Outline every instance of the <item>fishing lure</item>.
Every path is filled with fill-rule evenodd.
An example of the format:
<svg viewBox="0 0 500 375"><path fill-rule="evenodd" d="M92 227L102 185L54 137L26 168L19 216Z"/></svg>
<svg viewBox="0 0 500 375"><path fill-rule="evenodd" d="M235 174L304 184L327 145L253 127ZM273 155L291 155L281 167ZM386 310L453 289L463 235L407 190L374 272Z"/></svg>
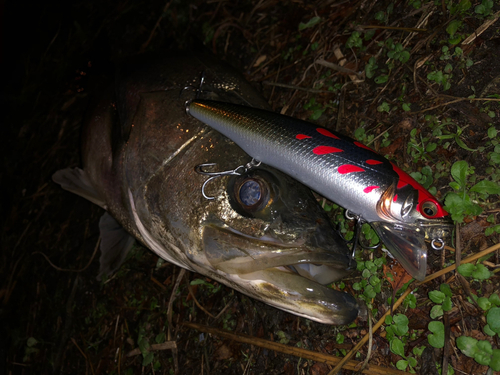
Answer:
<svg viewBox="0 0 500 375"><path fill-rule="evenodd" d="M412 276L419 280L425 279L427 260L427 246L424 240L429 240L433 249L443 249L444 243L443 238L451 234L452 222L448 214L434 197L414 179L394 164L368 147L348 137L304 121L272 112L234 104L205 100L194 100L186 104L187 113L228 137L237 144L255 160L267 164L288 174L323 196L347 209L350 215L364 222L369 222L386 246Z"/></svg>

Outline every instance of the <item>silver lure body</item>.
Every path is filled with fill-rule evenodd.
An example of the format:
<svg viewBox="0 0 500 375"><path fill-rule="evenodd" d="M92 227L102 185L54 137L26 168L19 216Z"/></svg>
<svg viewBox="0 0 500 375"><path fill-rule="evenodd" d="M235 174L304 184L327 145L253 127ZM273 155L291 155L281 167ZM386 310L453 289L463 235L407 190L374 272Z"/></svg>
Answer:
<svg viewBox="0 0 500 375"><path fill-rule="evenodd" d="M118 233L112 217L119 225L163 259L216 280L252 297L289 312L327 324L347 324L358 315L358 303L349 294L333 290L322 285L344 276L350 272L349 251L308 189L288 176L268 166L263 166L239 175L228 175L210 182L206 188L215 199L207 200L200 194L207 177L195 172L196 165L215 161L217 169L226 170L249 161L248 155L239 147L225 137L185 113L185 101L195 95L183 89L199 82L200 72L204 72L206 90L201 97L267 109L267 103L242 77L230 68L207 57L188 56L141 63L121 70L121 76L109 91L105 91L102 98L91 112L83 133L83 169L68 169L57 172L53 178L66 189L82 196L103 207L110 215L100 223L104 246L101 258L101 275L115 271L124 256L115 252L112 242L129 243L128 239L110 240L108 232ZM249 185L262 187L258 202L247 207L243 192Z"/></svg>
<svg viewBox="0 0 500 375"><path fill-rule="evenodd" d="M451 219L434 197L411 177L388 160L362 144L348 137L304 121L265 110L215 101L195 100L187 105L187 113L217 130L234 141L253 158L281 170L327 198L349 210L352 214L371 224L389 249L402 263L409 273L421 280L425 277L427 252L425 239L440 241L451 232Z"/></svg>

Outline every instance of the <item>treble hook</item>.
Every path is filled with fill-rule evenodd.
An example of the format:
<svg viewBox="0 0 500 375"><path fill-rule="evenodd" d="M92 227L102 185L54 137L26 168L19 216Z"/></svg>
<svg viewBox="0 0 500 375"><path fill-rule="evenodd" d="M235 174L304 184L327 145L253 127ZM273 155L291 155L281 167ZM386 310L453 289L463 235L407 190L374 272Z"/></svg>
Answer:
<svg viewBox="0 0 500 375"><path fill-rule="evenodd" d="M349 263L349 268L353 259L354 259L356 250L358 245L366 249L374 249L378 247L378 245L371 246L367 246L361 243L360 238L360 234L362 231L362 227L365 222L360 216L352 213L348 210L346 210L345 215L347 219L356 221L355 223L354 238L350 241L346 240L344 236L341 234L338 228L337 231L343 240L347 243L351 243L353 244L351 256Z"/></svg>
<svg viewBox="0 0 500 375"><path fill-rule="evenodd" d="M185 86L180 90L179 97L181 97L184 91L188 90L192 90L196 93L195 98L195 99L199 99L200 93L202 92L202 88L205 82L205 71L202 71L199 84L198 87L191 85L187 85ZM188 112L188 107L192 99L190 99L185 102L186 110L187 114Z"/></svg>
<svg viewBox="0 0 500 375"><path fill-rule="evenodd" d="M245 165L241 165L232 170L223 171L215 172L210 172L203 169L206 167L212 167L218 164L214 163L206 163L198 165L194 168L195 172L202 175L209 176L209 178L203 183L201 191L204 198L210 200L216 199L213 197L206 195L205 190L206 185L212 180L218 177L233 175L238 175L240 176L246 173L251 169L258 166L262 163L253 159Z"/></svg>

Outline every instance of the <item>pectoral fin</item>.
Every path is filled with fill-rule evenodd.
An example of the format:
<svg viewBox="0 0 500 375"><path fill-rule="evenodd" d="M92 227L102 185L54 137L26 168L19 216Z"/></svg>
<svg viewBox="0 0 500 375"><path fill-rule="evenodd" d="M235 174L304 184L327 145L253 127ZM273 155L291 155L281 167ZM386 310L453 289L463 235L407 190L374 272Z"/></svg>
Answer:
<svg viewBox="0 0 500 375"><path fill-rule="evenodd" d="M106 205L103 199L99 195L90 182L85 172L79 168L68 168L57 171L52 177L53 181L60 185L64 189L80 196L105 209L106 209Z"/></svg>
<svg viewBox="0 0 500 375"><path fill-rule="evenodd" d="M99 273L96 280L101 280L102 276L107 276L115 272L121 265L126 258L135 241L135 239L124 230L117 221L106 212L101 218L99 224L101 239L100 250L101 248L100 266Z"/></svg>

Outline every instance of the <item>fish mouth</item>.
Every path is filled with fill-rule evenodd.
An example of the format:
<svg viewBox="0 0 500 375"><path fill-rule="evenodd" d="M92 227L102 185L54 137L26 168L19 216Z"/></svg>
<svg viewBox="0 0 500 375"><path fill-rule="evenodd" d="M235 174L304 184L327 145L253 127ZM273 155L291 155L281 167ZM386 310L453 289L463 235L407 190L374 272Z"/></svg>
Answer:
<svg viewBox="0 0 500 375"><path fill-rule="evenodd" d="M347 275L356 267L355 261L350 262L346 252L308 245L308 239L287 243L264 237L259 238L245 235L230 228L222 228L212 225L206 225L203 229L204 248L207 259L214 268L226 274L240 286L239 290L278 308L326 324L348 324L357 317L359 308L357 301L350 294L334 290L324 286Z"/></svg>

